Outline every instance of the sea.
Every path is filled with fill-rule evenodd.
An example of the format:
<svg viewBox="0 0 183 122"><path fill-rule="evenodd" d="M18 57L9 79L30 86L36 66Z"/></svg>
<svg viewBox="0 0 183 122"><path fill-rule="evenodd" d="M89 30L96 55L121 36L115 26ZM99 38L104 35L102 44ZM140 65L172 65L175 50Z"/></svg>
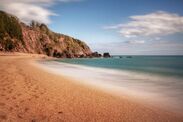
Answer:
<svg viewBox="0 0 183 122"><path fill-rule="evenodd" d="M176 112L183 112L183 56L129 56L120 55L116 56L112 56L112 58L85 58L63 59L59 59L44 61L39 62L50 71L54 71L55 73L60 74L76 79L80 82L82 81L82 83L95 86L105 90L106 91L114 94L120 96L128 95L140 101L144 101L148 104L154 105L155 107L159 107Z"/></svg>
<svg viewBox="0 0 183 122"><path fill-rule="evenodd" d="M67 63L81 65L93 67L104 68L109 69L124 70L137 72L148 73L157 74L159 75L183 77L183 56L113 56L113 58L95 58L87 59L89 58L83 59L66 59L58 60L56 61Z"/></svg>

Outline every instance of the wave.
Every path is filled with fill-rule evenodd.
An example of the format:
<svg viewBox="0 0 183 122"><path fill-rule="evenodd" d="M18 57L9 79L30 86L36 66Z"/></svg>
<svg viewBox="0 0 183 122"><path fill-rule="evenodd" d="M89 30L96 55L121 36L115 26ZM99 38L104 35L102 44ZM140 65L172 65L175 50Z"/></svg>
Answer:
<svg viewBox="0 0 183 122"><path fill-rule="evenodd" d="M164 106L164 108L168 108L175 111L179 111L183 112L183 80L180 78L168 76L155 75L150 73L145 73L139 72L141 73L131 71L112 69L100 68L71 64L63 63L55 61L38 61L41 66L41 67L46 69L53 73L64 75L74 79L88 85L92 85L119 96L122 95L129 95L136 98L140 100L146 101L146 103L157 105L161 104L162 102L161 107Z"/></svg>

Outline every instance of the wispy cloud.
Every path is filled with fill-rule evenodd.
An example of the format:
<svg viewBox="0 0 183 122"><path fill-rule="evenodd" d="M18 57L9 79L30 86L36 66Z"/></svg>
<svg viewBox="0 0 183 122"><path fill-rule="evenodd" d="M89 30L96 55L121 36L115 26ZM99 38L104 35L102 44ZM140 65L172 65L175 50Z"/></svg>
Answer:
<svg viewBox="0 0 183 122"><path fill-rule="evenodd" d="M176 33L183 32L183 16L177 15L179 14L165 12L163 11L158 11L156 12L144 15L129 16L131 20L127 23L124 24L124 23L111 26L106 26L105 29L117 29L120 33L123 36L128 38L133 37L142 37L155 36L159 36L172 34Z"/></svg>
<svg viewBox="0 0 183 122"><path fill-rule="evenodd" d="M125 43L134 44L144 44L146 42L143 40L127 40L129 41L125 41Z"/></svg>
<svg viewBox="0 0 183 122"><path fill-rule="evenodd" d="M34 20L43 23L49 24L51 22L50 17L51 16L58 15L51 10L50 9L51 6L58 2L73 2L82 1L80 0L1 0L0 3L0 9L7 12L17 16L21 20L26 23L28 23L32 20Z"/></svg>
<svg viewBox="0 0 183 122"><path fill-rule="evenodd" d="M102 43L98 43L97 46L94 42L93 46L91 43L90 45L93 49L98 51L101 52L105 52L106 50L110 52L114 55L148 55L182 55L183 53L183 42L181 41L177 41L175 44L175 40L163 40L159 41L149 41L145 43L136 45L132 40L131 43L118 42L114 43L115 42L108 43L104 42ZM132 42L133 44L131 44Z"/></svg>

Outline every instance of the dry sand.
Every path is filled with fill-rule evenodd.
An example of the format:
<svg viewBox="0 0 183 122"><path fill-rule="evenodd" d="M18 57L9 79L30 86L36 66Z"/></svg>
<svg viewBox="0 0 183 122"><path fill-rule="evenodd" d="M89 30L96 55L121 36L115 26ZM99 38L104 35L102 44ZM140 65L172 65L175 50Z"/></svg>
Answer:
<svg viewBox="0 0 183 122"><path fill-rule="evenodd" d="M134 101L121 97L116 97L101 91L95 88L89 87L79 84L74 81L64 77L51 74L33 65L34 61L40 57L36 55L24 55L20 54L16 55L6 54L0 54L0 118L0 122L6 121L9 122L60 122L64 121L69 122L71 121L76 122L81 122L83 121L87 122L91 121L108 122L124 122L128 121L135 122L154 122L158 121L162 122L169 121L175 122L179 122L183 121L183 116L173 113L165 111L149 106L145 106Z"/></svg>

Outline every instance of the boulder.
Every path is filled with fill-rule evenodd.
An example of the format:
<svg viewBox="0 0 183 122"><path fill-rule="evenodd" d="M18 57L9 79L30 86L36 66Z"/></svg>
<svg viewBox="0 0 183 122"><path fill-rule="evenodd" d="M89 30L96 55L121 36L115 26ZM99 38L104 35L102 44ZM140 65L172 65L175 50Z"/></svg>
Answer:
<svg viewBox="0 0 183 122"><path fill-rule="evenodd" d="M97 52L93 52L91 55L91 57L101 57L102 55Z"/></svg>
<svg viewBox="0 0 183 122"><path fill-rule="evenodd" d="M104 59L105 58L107 58L111 57L109 53L107 52L103 54Z"/></svg>

